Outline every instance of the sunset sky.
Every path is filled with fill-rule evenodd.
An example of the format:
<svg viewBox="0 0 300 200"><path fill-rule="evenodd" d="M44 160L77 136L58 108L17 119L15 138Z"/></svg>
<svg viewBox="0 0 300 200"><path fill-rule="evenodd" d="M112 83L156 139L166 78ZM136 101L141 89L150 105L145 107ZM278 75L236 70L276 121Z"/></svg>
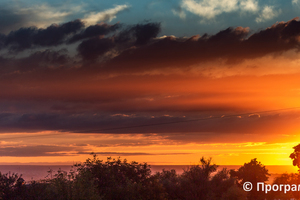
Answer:
<svg viewBox="0 0 300 200"><path fill-rule="evenodd" d="M211 157L217 165L241 165L254 158L266 165L293 165L289 156L293 151L293 147L300 143L300 51L300 0L283 1L243 0L181 0L169 1L157 0L137 1L71 0L64 2L56 0L48 1L24 0L3 1L0 6L0 164L33 163L71 164L84 161L92 151L104 159L109 156L159 165L197 164L202 156Z"/></svg>

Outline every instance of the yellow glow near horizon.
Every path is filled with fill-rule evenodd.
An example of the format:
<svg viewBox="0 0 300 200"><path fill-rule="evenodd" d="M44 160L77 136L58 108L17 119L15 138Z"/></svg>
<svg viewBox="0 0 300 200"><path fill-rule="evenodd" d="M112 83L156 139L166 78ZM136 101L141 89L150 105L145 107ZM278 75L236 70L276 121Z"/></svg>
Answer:
<svg viewBox="0 0 300 200"><path fill-rule="evenodd" d="M52 136L47 136L47 138L36 137L24 137L24 134L14 134L15 137L23 135L23 139L14 139L1 142L2 147L26 147L35 146L37 150L43 151L43 148L55 145L54 148L69 147L74 150L69 150L45 153L49 156L43 156L29 157L20 155L19 157L7 156L0 158L1 164L72 164L85 161L89 156L89 152L99 152L105 154L98 154L99 158L105 160L109 156L116 158L121 155L121 160L125 158L129 161L145 162L156 165L185 165L198 164L201 157L212 157L214 162L219 165L242 165L255 158L265 165L283 165L292 166L292 162L289 156L293 151L292 147L297 145L297 142L285 142L281 143L277 141L273 142L259 142L225 143L207 143L203 144L195 142L193 143L180 144L169 141L157 135L149 136L145 136L141 134L124 135L104 134L74 134L70 133L66 134ZM134 139L139 141L141 145L132 145L125 143ZM160 142L148 145L143 143L147 141L159 141ZM65 155L57 156L51 156L51 153L65 153ZM293 140L300 137L295 135L288 138ZM86 154L76 154L81 151L86 152ZM86 144L83 148L78 142ZM36 146L42 142L44 146ZM279 135L276 140L280 140ZM166 144L161 143L165 140ZM41 134L50 134L45 132ZM41 135L40 132L35 135ZM256 140L254 136L252 140ZM284 138L288 136L281 136ZM266 137L265 139L271 140Z"/></svg>

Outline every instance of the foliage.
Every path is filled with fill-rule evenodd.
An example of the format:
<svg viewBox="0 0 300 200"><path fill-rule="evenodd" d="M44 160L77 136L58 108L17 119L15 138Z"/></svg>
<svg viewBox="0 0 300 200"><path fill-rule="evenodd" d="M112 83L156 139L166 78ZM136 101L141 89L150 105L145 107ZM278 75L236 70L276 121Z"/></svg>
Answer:
<svg viewBox="0 0 300 200"><path fill-rule="evenodd" d="M11 174L1 174L1 171L0 173L0 199L5 200L14 199L18 199L17 196L21 195L24 188L24 180L22 177L22 175L18 176L20 175L14 173L10 175Z"/></svg>
<svg viewBox="0 0 300 200"><path fill-rule="evenodd" d="M295 152L291 153L289 157L293 160L293 166L297 166L298 168L299 173L300 171L300 144L297 144L299 145L293 147L294 151Z"/></svg>
<svg viewBox="0 0 300 200"><path fill-rule="evenodd" d="M236 171L232 170L230 171L231 177L236 178L238 186L242 187L242 185L246 182L250 182L254 185L252 191L248 192L248 199L253 200L251 199L255 200L264 199L264 195L265 193L261 191L257 191L257 182L263 182L268 181L268 177L270 176L267 169L260 163L262 162L258 162L256 158L254 158L248 163L246 163Z"/></svg>
<svg viewBox="0 0 300 200"><path fill-rule="evenodd" d="M202 157L198 165L191 166L187 169L180 175L176 174L176 170L169 170L171 171L163 170L162 172L158 172L156 175L165 189L167 199L173 200L182 199L195 199L218 200L222 198L222 194L226 192L230 188L234 185L234 179L229 177L229 171L225 169L217 172L216 173L218 165L212 164L212 158L206 159Z"/></svg>
<svg viewBox="0 0 300 200"><path fill-rule="evenodd" d="M189 198L190 199L207 199L208 194L210 187L210 183L209 185L211 174L216 171L218 166L214 164L211 163L212 159L211 158L206 160L203 156L200 160L200 165L196 165L192 166L183 172L182 177L182 186L186 192L185 196Z"/></svg>
<svg viewBox="0 0 300 200"><path fill-rule="evenodd" d="M236 185L234 185L230 187L226 192L222 194L221 200L245 200L247 199L247 195L245 191L244 191Z"/></svg>
<svg viewBox="0 0 300 200"><path fill-rule="evenodd" d="M89 174L93 179L97 189L98 194L102 195L104 199L125 199L164 199L164 195L162 193L163 188L162 187L154 176L151 176L151 172L150 167L147 163L141 164L134 162L128 163L126 159L122 161L120 158L116 159L112 159L111 157L108 157L106 162L100 161L94 153L93 159L87 159L85 163L76 165L79 174Z"/></svg>
<svg viewBox="0 0 300 200"><path fill-rule="evenodd" d="M212 178L209 185L210 189L209 196L208 200L209 199L213 200L220 199L226 198L223 195L227 193L228 191L228 195L226 195L232 197L229 199L236 199L234 198L241 199L239 196L241 196L240 191L238 191L231 188L234 186L235 186L235 179L231 177L230 176L230 172L225 168L223 168L223 169L217 172Z"/></svg>
<svg viewBox="0 0 300 200"><path fill-rule="evenodd" d="M280 176L275 178L273 182L273 184L278 184L278 185L282 184L286 184L290 185L290 186L294 184L298 186L300 183L300 175L292 173L290 174L285 173ZM275 199L287 200L294 199L300 199L300 195L299 192L287 191L285 194L284 191L270 191L267 196L267 198L268 200Z"/></svg>

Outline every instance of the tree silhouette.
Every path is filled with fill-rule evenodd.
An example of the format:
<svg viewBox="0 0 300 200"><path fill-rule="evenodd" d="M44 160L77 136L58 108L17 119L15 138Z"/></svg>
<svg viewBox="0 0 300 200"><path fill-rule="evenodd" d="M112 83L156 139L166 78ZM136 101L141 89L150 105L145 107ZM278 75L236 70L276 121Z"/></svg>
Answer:
<svg viewBox="0 0 300 200"><path fill-rule="evenodd" d="M84 175L89 174L92 178L97 189L98 194L102 196L107 200L121 200L143 199L147 200L154 199L165 199L162 190L163 190L162 186L157 179L153 176L151 176L151 172L150 167L147 163L142 164L137 162L128 163L126 159L122 160L120 158L116 159L112 159L111 157L108 157L106 162L103 162L103 160L99 160L95 153L93 155L93 159L88 159L82 164L76 165L79 175L84 174Z"/></svg>
<svg viewBox="0 0 300 200"><path fill-rule="evenodd" d="M289 157L293 160L293 166L297 166L298 168L299 173L300 171L300 144L297 144L299 145L293 147L294 151L295 152L291 153Z"/></svg>
<svg viewBox="0 0 300 200"><path fill-rule="evenodd" d="M246 182L251 182L253 186L253 187L252 191L248 192L248 199L251 200L257 200L264 199L265 193L261 191L257 191L257 182L263 182L268 181L268 176L270 176L267 169L260 163L262 162L258 162L256 158L253 158L249 163L245 163L243 166L238 169L238 171L232 170L230 171L231 176L237 179L237 184L241 187Z"/></svg>

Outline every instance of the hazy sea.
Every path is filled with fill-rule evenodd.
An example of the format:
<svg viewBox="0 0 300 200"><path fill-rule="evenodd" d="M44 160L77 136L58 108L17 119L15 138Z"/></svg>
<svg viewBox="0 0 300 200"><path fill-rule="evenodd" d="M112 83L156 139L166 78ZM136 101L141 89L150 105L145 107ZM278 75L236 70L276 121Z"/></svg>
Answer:
<svg viewBox="0 0 300 200"><path fill-rule="evenodd" d="M51 178L51 173L47 172L51 170L52 170L52 176L54 179L54 174L56 174L59 169L69 172L72 168L72 166L70 165L0 165L0 171L2 174L11 173L15 173L22 174L22 176L25 180L27 182L34 180L39 180L47 178ZM270 179L269 177L269 182L272 182L275 177L280 175L281 174L286 172L289 173L295 173L298 169L292 166L274 165L267 165L266 167L271 175ZM175 169L178 174L180 174L186 169L190 166L188 165L150 165L151 167L151 171L153 174L157 172L161 172L162 170L163 169L168 170ZM242 166L236 165L221 165L218 167L218 171L224 168L231 169L237 169Z"/></svg>

